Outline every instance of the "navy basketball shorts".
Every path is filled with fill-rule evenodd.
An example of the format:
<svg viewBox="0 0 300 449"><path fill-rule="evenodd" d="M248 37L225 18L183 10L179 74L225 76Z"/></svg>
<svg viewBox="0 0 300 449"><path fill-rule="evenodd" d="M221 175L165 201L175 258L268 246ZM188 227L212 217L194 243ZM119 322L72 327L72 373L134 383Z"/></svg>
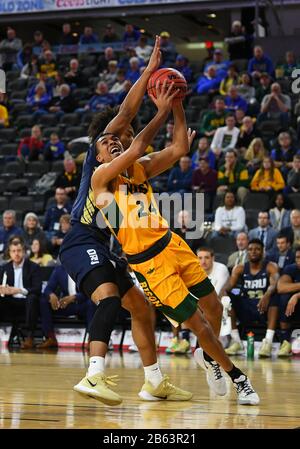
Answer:
<svg viewBox="0 0 300 449"><path fill-rule="evenodd" d="M230 293L230 295L232 306L239 320L243 325L247 325L255 322L259 322L263 324L267 324L268 315L267 312L262 314L258 311L257 306L260 300L256 299L251 299L246 297L238 296ZM270 300L269 307L278 307L278 297L275 293L274 295L272 295Z"/></svg>

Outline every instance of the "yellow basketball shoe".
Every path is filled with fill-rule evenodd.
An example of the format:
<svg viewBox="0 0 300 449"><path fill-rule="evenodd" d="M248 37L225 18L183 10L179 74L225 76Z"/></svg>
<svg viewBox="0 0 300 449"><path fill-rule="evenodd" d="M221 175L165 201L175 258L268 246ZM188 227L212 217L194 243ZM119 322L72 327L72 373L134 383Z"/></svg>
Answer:
<svg viewBox="0 0 300 449"><path fill-rule="evenodd" d="M174 351L175 354L184 354L191 353L189 340L183 339L181 340L180 340L177 346Z"/></svg>
<svg viewBox="0 0 300 449"><path fill-rule="evenodd" d="M278 353L278 357L288 357L292 355L291 344L291 343L286 340L284 340L281 345Z"/></svg>
<svg viewBox="0 0 300 449"><path fill-rule="evenodd" d="M73 388L75 391L85 396L91 397L107 405L113 406L118 405L122 403L122 398L115 392L108 387L118 385L113 381L119 376L111 376L107 377L102 373L98 373L92 376L86 376L76 385Z"/></svg>
<svg viewBox="0 0 300 449"><path fill-rule="evenodd" d="M168 354L176 353L175 352L178 346L179 342L178 343L178 339L179 338L176 337L172 338L169 345L166 349L165 352Z"/></svg>
<svg viewBox="0 0 300 449"><path fill-rule="evenodd" d="M175 401L189 401L192 397L192 393L181 389L175 386L169 382L169 377L165 375L163 379L159 385L155 388L150 382L146 380L140 392L139 391L139 396L142 400L147 401L158 401L162 400Z"/></svg>

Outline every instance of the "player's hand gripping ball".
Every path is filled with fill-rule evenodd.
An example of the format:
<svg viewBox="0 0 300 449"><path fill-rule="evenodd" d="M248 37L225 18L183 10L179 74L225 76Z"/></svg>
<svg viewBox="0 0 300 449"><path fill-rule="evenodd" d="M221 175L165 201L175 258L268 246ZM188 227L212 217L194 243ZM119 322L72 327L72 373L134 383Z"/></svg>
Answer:
<svg viewBox="0 0 300 449"><path fill-rule="evenodd" d="M178 94L173 99L182 101L186 95L187 91L187 84L186 80L182 74L178 71L172 68L162 68L152 73L152 74L148 81L147 88L147 93L151 95L156 99L156 86L158 82L162 85L166 79L167 81L167 88L173 81L174 85L172 91L179 90Z"/></svg>

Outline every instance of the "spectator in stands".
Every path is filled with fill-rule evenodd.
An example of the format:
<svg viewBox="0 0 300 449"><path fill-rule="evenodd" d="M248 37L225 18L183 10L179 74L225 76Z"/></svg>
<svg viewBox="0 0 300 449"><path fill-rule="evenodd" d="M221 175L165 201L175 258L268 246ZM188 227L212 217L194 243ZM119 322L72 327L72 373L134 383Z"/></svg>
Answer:
<svg viewBox="0 0 300 449"><path fill-rule="evenodd" d="M249 146L249 147L246 152L244 157L247 162L246 164L249 174L254 174L254 172L260 168L265 157L267 153L263 142L261 138L257 138L253 139Z"/></svg>
<svg viewBox="0 0 300 449"><path fill-rule="evenodd" d="M285 182L279 169L275 168L273 160L269 156L265 156L263 160L262 165L255 173L251 181L250 186L252 191L269 193L269 195L273 195L274 192L283 190L285 186Z"/></svg>
<svg viewBox="0 0 300 449"><path fill-rule="evenodd" d="M64 76L66 82L72 87L78 87L78 88L87 86L86 85L86 80L82 73L82 72L79 66L79 62L76 58L72 58L69 64L69 69Z"/></svg>
<svg viewBox="0 0 300 449"><path fill-rule="evenodd" d="M116 34L115 30L111 24L107 24L105 28L105 31L102 40L103 43L109 43L118 42L120 39L118 35Z"/></svg>
<svg viewBox="0 0 300 449"><path fill-rule="evenodd" d="M204 135L209 138L214 136L217 129L225 125L225 121L226 115L224 99L220 97L215 99L214 105L214 109L210 110L204 115L200 129L200 133Z"/></svg>
<svg viewBox="0 0 300 449"><path fill-rule="evenodd" d="M44 35L42 31L38 30L36 30L33 35L33 41L31 45L32 45L33 52L36 54L41 54L46 48L50 49L50 45L49 42L44 39Z"/></svg>
<svg viewBox="0 0 300 449"><path fill-rule="evenodd" d="M227 191L224 196L224 205L217 208L215 213L214 230L212 237L229 236L236 237L237 233L245 230L246 226L246 217L244 208L236 205L236 199L234 193Z"/></svg>
<svg viewBox="0 0 300 449"><path fill-rule="evenodd" d="M204 68L204 72L205 72L212 66L216 69L216 74L220 80L221 80L226 77L227 71L230 64L230 62L228 61L224 61L223 58L223 53L221 49L215 49L213 55L213 59L206 64Z"/></svg>
<svg viewBox="0 0 300 449"><path fill-rule="evenodd" d="M51 251L55 258L59 257L58 256L59 250L64 238L67 233L71 228L71 216L68 214L64 214L60 217L59 222L59 230L55 231L55 232L51 240L52 246L52 251Z"/></svg>
<svg viewBox="0 0 300 449"><path fill-rule="evenodd" d="M252 40L250 36L246 33L245 29L242 25L241 22L236 20L232 24L231 32L229 36L224 39L224 41L228 46L228 52L230 56L230 60L243 59L249 59L251 56L251 48Z"/></svg>
<svg viewBox="0 0 300 449"><path fill-rule="evenodd" d="M30 63L33 53L32 46L33 45L26 43L23 48L18 52L17 59L18 68L21 69L27 64Z"/></svg>
<svg viewBox="0 0 300 449"><path fill-rule="evenodd" d="M217 94L219 92L219 88L221 81L221 80L220 76L217 76L216 70L214 66L210 66L204 73L204 74L199 77L197 81L197 84L195 89L198 94L200 95L204 94L208 94L212 96Z"/></svg>
<svg viewBox="0 0 300 449"><path fill-rule="evenodd" d="M243 98L238 95L238 91L236 86L232 85L229 90L228 94L225 98L225 105L226 111L231 112L233 112L237 110L237 109L241 109L246 113L248 107L247 103Z"/></svg>
<svg viewBox="0 0 300 449"><path fill-rule="evenodd" d="M271 226L270 220L270 216L268 211L260 211L258 214L258 227L255 228L249 231L249 240L255 239L259 239L263 244L266 251L267 252L273 249L276 243L276 239L278 232L274 229Z"/></svg>
<svg viewBox="0 0 300 449"><path fill-rule="evenodd" d="M213 249L206 247L201 247L197 249L197 256L199 259L200 265L206 273L212 284L213 285L218 296L221 297L224 291L224 288L230 276L228 269L224 264L215 261L215 255Z"/></svg>
<svg viewBox="0 0 300 449"><path fill-rule="evenodd" d="M296 154L293 158L292 169L288 172L287 179L287 185L285 189L284 190L285 193L296 193L300 192L300 155Z"/></svg>
<svg viewBox="0 0 300 449"><path fill-rule="evenodd" d="M296 209L295 209L291 211L290 218L290 226L286 227L287 228L282 228L281 233L285 235L287 235L289 241L293 242L292 243L293 248L295 248L300 245L300 210Z"/></svg>
<svg viewBox="0 0 300 449"><path fill-rule="evenodd" d="M47 112L47 108L51 100L51 98L47 92L44 83L38 83L35 87L35 88L33 93L28 95L26 99L26 103L28 104L30 112L34 113L33 114L34 119L36 119Z"/></svg>
<svg viewBox="0 0 300 449"><path fill-rule="evenodd" d="M0 93L0 129L3 128L9 127L9 121L8 110L6 106L5 98L5 94L1 92Z"/></svg>
<svg viewBox="0 0 300 449"><path fill-rule="evenodd" d="M22 43L21 39L17 38L15 29L8 27L6 32L7 38L2 40L0 43L0 67L5 71L14 70L18 70L17 61L17 56L18 52L22 49Z"/></svg>
<svg viewBox="0 0 300 449"><path fill-rule="evenodd" d="M257 101L258 104L261 104L262 101L265 96L270 94L271 92L272 78L268 75L270 74L263 72L265 73L262 73L259 79L259 86L256 88L255 93L255 97Z"/></svg>
<svg viewBox="0 0 300 449"><path fill-rule="evenodd" d="M239 151L241 155L244 155L246 151L250 146L252 141L260 135L260 134L255 128L254 123L251 117L246 115L243 119L241 128L240 129L240 133L237 142L236 147Z"/></svg>
<svg viewBox="0 0 300 449"><path fill-rule="evenodd" d="M193 79L193 74L191 69L188 64L188 60L185 56L178 54L176 58L175 65L175 69L179 71L185 78L188 83L192 81Z"/></svg>
<svg viewBox="0 0 300 449"><path fill-rule="evenodd" d="M195 230L195 223L192 223L192 217L191 213L187 210L182 210L178 212L176 222L174 225L173 231L181 237L188 244L191 249L195 252L198 247L203 244L203 240L200 238L193 238L198 236L194 234Z"/></svg>
<svg viewBox="0 0 300 449"><path fill-rule="evenodd" d="M115 103L115 100L113 95L108 92L108 88L107 84L102 81L100 81L99 83L98 81L96 88L95 93L84 108L84 110L89 110L93 112L99 112L105 108L105 107L109 106L113 107ZM82 110L78 110L79 113Z"/></svg>
<svg viewBox="0 0 300 449"><path fill-rule="evenodd" d="M162 56L162 65L166 66L167 68L170 64L171 66L175 63L176 57L176 49L174 44L171 40L170 37L171 39L170 33L166 31L164 31L160 33L161 42L160 45L160 49Z"/></svg>
<svg viewBox="0 0 300 449"><path fill-rule="evenodd" d="M98 74L100 75L106 70L108 70L108 65L110 61L114 61L118 59L112 47L106 47L104 51L104 55L101 56L98 61L97 69L100 73Z"/></svg>
<svg viewBox="0 0 300 449"><path fill-rule="evenodd" d="M112 87L110 88L109 93L114 95L116 96L121 93L125 91L125 85L127 81L125 75L125 71L122 69L118 69L118 70L116 73L116 80Z"/></svg>
<svg viewBox="0 0 300 449"><path fill-rule="evenodd" d="M236 121L236 125L235 126L240 130L243 124L243 120L246 115L244 110L243 109L237 108L234 113Z"/></svg>
<svg viewBox="0 0 300 449"><path fill-rule="evenodd" d="M84 29L83 34L80 35L79 43L80 45L95 44L99 42L99 38L96 33L93 32L93 28L90 26L85 26Z"/></svg>
<svg viewBox="0 0 300 449"><path fill-rule="evenodd" d="M267 325L266 335L262 342L259 352L259 357L271 357L273 339L275 334L278 316L278 300L275 293L278 276L278 266L264 258L264 245L260 240L256 239L251 240L249 235L250 241L248 247L248 257L249 261L243 265L237 265L233 270L229 282L228 291L231 291L230 295L232 304L231 313L231 317L232 331L231 335L232 339L230 346L225 350L228 355L236 355L240 353L244 350L236 322L237 318L243 326L251 325L254 322L259 322ZM235 290L239 283L241 286L239 293L235 293L234 288Z"/></svg>
<svg viewBox="0 0 300 449"><path fill-rule="evenodd" d="M72 95L70 86L67 84L61 84L59 88L59 96L54 96L51 101L50 104L49 108L49 112L54 113L59 117L63 115L65 113L70 113L74 112L78 105L75 99Z"/></svg>
<svg viewBox="0 0 300 449"><path fill-rule="evenodd" d="M64 158L65 148L64 144L60 139L58 135L58 134L54 132L50 134L50 140L46 143L43 152L45 161L49 161L61 160Z"/></svg>
<svg viewBox="0 0 300 449"><path fill-rule="evenodd" d="M299 321L300 317L300 308L299 304L300 294L300 247L295 247L295 263L286 266L283 271L278 281L277 288L279 295L279 300L281 345L279 350L278 357L286 357L292 355L290 339L291 337L291 321L295 320Z"/></svg>
<svg viewBox="0 0 300 449"><path fill-rule="evenodd" d="M282 274L283 269L287 266L295 262L295 256L293 251L291 247L291 243L286 235L279 232L276 238L276 247L270 250L266 255L267 259L277 264L278 265L280 274Z"/></svg>
<svg viewBox="0 0 300 449"><path fill-rule="evenodd" d="M211 149L215 154L218 159L224 152L225 152L229 149L234 149L236 145L238 139L239 133L239 129L235 126L236 122L235 115L229 114L225 120L226 126L218 128L215 133L211 145Z"/></svg>
<svg viewBox="0 0 300 449"><path fill-rule="evenodd" d="M167 147L172 142L173 136L174 126L174 122L171 120L167 122L166 126L166 130L160 141L158 145L159 150L161 150Z"/></svg>
<svg viewBox="0 0 300 449"><path fill-rule="evenodd" d="M277 65L276 70L276 79L285 78L291 79L292 73L295 69L300 68L300 67L299 63L297 63L295 55L293 51L287 51L285 55L285 63Z"/></svg>
<svg viewBox="0 0 300 449"><path fill-rule="evenodd" d="M192 176L192 190L196 192L202 192L206 194L205 198L209 201L208 205L207 210L212 210L213 201L216 193L217 185L217 174L216 170L212 169L209 164L209 159L206 157L199 157L199 167L194 170Z"/></svg>
<svg viewBox="0 0 300 449"><path fill-rule="evenodd" d="M245 100L248 104L251 103L255 102L255 89L252 85L252 83L251 78L247 72L244 72L240 77L239 82L237 86L237 92L239 96Z"/></svg>
<svg viewBox="0 0 300 449"><path fill-rule="evenodd" d="M74 201L77 195L78 190L80 183L81 178L81 174L77 170L75 162L73 158L64 158L64 166L65 172L59 176L55 183L55 186L64 189L71 201Z"/></svg>
<svg viewBox="0 0 300 449"><path fill-rule="evenodd" d="M47 242L46 236L41 227L40 224L38 217L35 213L31 212L30 212L25 215L25 217L23 223L23 231L22 235L26 248L26 249L30 249L34 239L38 239L44 243L46 246Z"/></svg>
<svg viewBox="0 0 300 449"><path fill-rule="evenodd" d="M122 39L124 43L128 44L132 44L132 45L136 44L139 40L141 35L140 31L131 24L126 24L125 27L125 31Z"/></svg>
<svg viewBox="0 0 300 449"><path fill-rule="evenodd" d="M238 250L232 253L228 258L227 267L231 270L236 266L241 264L244 265L247 261L248 263L248 252L247 250L249 242L248 234L245 232L239 232L236 237L236 245L238 249Z"/></svg>
<svg viewBox="0 0 300 449"><path fill-rule="evenodd" d="M71 210L71 204L67 195L64 188L56 188L55 193L55 204L49 206L45 214L44 226L44 230L47 231L47 238L50 239L54 236L56 232L60 230L60 219L62 215L69 214Z"/></svg>
<svg viewBox="0 0 300 449"><path fill-rule="evenodd" d="M186 193L191 191L192 179L193 171L191 167L191 160L189 156L184 156L180 158L179 167L174 167L170 172L168 180L168 192L172 193L173 192L178 192L182 194Z"/></svg>
<svg viewBox="0 0 300 449"><path fill-rule="evenodd" d="M288 126L289 120L289 113L291 109L291 100L289 96L282 94L281 90L281 86L277 83L273 83L271 87L271 94L265 96L262 101L261 108L261 112L258 117L258 121L261 122L268 119L280 119L281 125L285 130Z"/></svg>
<svg viewBox="0 0 300 449"><path fill-rule="evenodd" d="M35 55L33 54L30 59L30 61L23 66L20 74L20 78L23 79L27 79L31 77L37 77L39 72L39 63L37 55Z"/></svg>
<svg viewBox="0 0 300 449"><path fill-rule="evenodd" d="M249 183L250 181L248 172L246 167L238 161L236 152L231 149L226 151L225 158L225 164L220 166L218 172L218 185L217 194L222 195L229 190L230 190L237 194L237 196L241 203L242 204L248 192Z"/></svg>
<svg viewBox="0 0 300 449"><path fill-rule="evenodd" d="M46 50L43 54L43 55L39 62L39 71L38 78L40 78L42 73L43 74L48 78L54 78L57 74L58 69L54 54L51 50Z"/></svg>
<svg viewBox="0 0 300 449"><path fill-rule="evenodd" d="M56 316L71 316L75 315L85 321L88 328L96 308L95 304L88 298L78 291L75 283L67 273L63 266L59 264L53 271L48 282L40 301L40 309L42 328L43 333L46 338L44 342L38 345L38 349L56 348L58 344L54 330L53 318ZM59 290L60 294L57 294L57 290Z"/></svg>
<svg viewBox="0 0 300 449"><path fill-rule="evenodd" d="M28 333L26 339L21 345L21 349L32 349L34 346L34 332L36 328L39 306L39 299L42 284L40 268L35 264L25 258L25 247L19 242L11 242L9 248L9 254L11 261L1 267L0 276L1 281L0 294L2 297L0 301L0 312L1 320L5 321L8 317L14 321L17 317L24 317Z"/></svg>
<svg viewBox="0 0 300 449"><path fill-rule="evenodd" d="M103 73L99 75L100 80L104 82L108 85L109 91L115 83L117 79L118 62L115 60L110 60L108 64L108 69L103 72Z"/></svg>
<svg viewBox="0 0 300 449"><path fill-rule="evenodd" d="M292 138L288 132L281 132L278 137L279 146L271 151L271 157L274 162L274 166L279 169L284 177L286 178L289 170L293 167L293 159L296 153L300 154L300 150L295 147L292 142Z"/></svg>
<svg viewBox="0 0 300 449"><path fill-rule="evenodd" d="M232 64L228 67L227 74L222 80L220 86L220 94L224 96L228 95L230 90L231 86L239 84L238 83L238 76L237 69L235 65Z"/></svg>
<svg viewBox="0 0 300 449"><path fill-rule="evenodd" d="M272 60L264 54L264 52L261 46L255 46L254 49L253 54L253 58L250 59L248 65L248 70L247 70L254 80L259 80L261 74L265 72L269 74L271 78L272 77L274 76L274 69Z"/></svg>
<svg viewBox="0 0 300 449"><path fill-rule="evenodd" d="M194 169L198 168L200 159L203 158L207 158L209 163L209 167L214 170L216 166L216 159L215 155L211 149L210 148L209 142L207 137L203 137L199 139L198 147L197 149L192 156L192 169Z"/></svg>
<svg viewBox="0 0 300 449"><path fill-rule="evenodd" d="M130 81L133 84L139 79L140 75L140 70L139 59L136 57L132 57L129 61L130 67L128 71L126 73L126 79Z"/></svg>
<svg viewBox="0 0 300 449"><path fill-rule="evenodd" d="M62 45L76 45L78 42L78 37L76 33L72 33L72 31L70 23L64 23L62 26L62 33L60 37L59 44Z"/></svg>
<svg viewBox="0 0 300 449"><path fill-rule="evenodd" d="M3 212L3 216L2 218L3 224L0 228L0 253L3 253L5 251L9 238L13 236L22 236L23 232L22 233L22 229L17 226L16 225L16 212L13 210L7 210Z"/></svg>
<svg viewBox="0 0 300 449"><path fill-rule="evenodd" d="M26 160L31 161L37 160L41 157L44 146L41 129L39 125L34 125L31 130L31 136L25 137L20 141L17 152L18 157L22 157Z"/></svg>
<svg viewBox="0 0 300 449"><path fill-rule="evenodd" d="M147 38L145 35L141 35L139 39L138 45L135 48L136 53L137 57L143 60L145 64L147 64L150 58L153 48L153 46L147 44Z"/></svg>
<svg viewBox="0 0 300 449"><path fill-rule="evenodd" d="M280 231L283 228L290 226L290 213L292 208L289 200L281 193L277 193L273 199L270 205L269 216L270 214L270 221L272 226L276 231Z"/></svg>
<svg viewBox="0 0 300 449"><path fill-rule="evenodd" d="M32 242L31 246L30 261L31 261L37 264L42 267L52 266L56 263L55 262L52 256L49 254L47 252L45 241L46 240L42 239L35 237Z"/></svg>

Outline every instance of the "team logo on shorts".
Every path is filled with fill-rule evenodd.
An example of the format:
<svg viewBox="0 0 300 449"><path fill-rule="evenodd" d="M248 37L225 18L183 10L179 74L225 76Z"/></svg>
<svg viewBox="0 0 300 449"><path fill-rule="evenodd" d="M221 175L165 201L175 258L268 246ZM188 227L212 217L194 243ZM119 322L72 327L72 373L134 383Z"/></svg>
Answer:
<svg viewBox="0 0 300 449"><path fill-rule="evenodd" d="M91 249L87 250L87 252L90 258L90 261L91 265L99 264L99 259L97 253L95 249Z"/></svg>

